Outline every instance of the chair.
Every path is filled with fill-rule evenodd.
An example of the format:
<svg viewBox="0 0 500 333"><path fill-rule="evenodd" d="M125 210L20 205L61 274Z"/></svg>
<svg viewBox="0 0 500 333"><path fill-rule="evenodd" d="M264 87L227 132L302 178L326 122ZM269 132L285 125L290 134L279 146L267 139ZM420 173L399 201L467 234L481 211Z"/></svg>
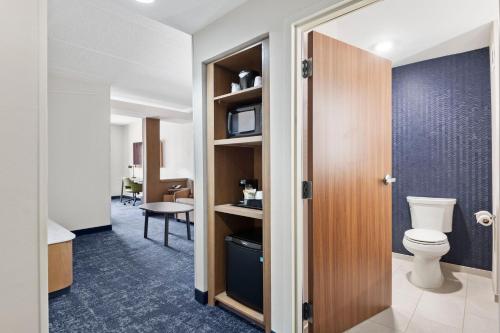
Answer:
<svg viewBox="0 0 500 333"><path fill-rule="evenodd" d="M179 198L175 201L178 203L186 204L189 205L194 206L194 199L192 198L187 197L185 198ZM176 219L179 221L186 220L186 213L178 213L180 214L176 214ZM194 224L194 213L191 213L190 216L190 222Z"/></svg>
<svg viewBox="0 0 500 333"><path fill-rule="evenodd" d="M131 179L127 177L123 177L122 180L121 193L120 198L120 202L123 202L123 198L124 190L130 189L131 187L131 183L132 183Z"/></svg>
<svg viewBox="0 0 500 333"><path fill-rule="evenodd" d="M182 188L178 190L177 190L171 194L164 194L163 197L163 201L166 202L177 202L175 201L179 198L188 198L192 197L191 190L192 189L186 188Z"/></svg>
<svg viewBox="0 0 500 333"><path fill-rule="evenodd" d="M164 201L167 201L180 203L187 204L193 206L194 206L194 200L192 197L192 190L189 188L184 188L175 192L174 194L170 195L168 194L164 195ZM179 214L175 214L175 216L176 220L180 221L181 220L186 220L186 215L185 213L181 213ZM194 215L193 213L190 219L190 222L194 223Z"/></svg>
<svg viewBox="0 0 500 333"><path fill-rule="evenodd" d="M174 201L175 201L180 198L190 198L191 196L191 189L187 188L184 188L174 193Z"/></svg>
<svg viewBox="0 0 500 333"><path fill-rule="evenodd" d="M163 201L170 202L175 202L184 204L194 206L194 202L192 190L191 188L182 188L171 194L164 194ZM189 223L194 223L194 212L190 214L189 212L187 213L179 213L175 214L175 219L179 222L183 222L187 224L189 229L187 216L189 213ZM189 238L191 236L188 236L188 240Z"/></svg>
<svg viewBox="0 0 500 333"><path fill-rule="evenodd" d="M126 178L126 180L124 180L125 192L132 194L132 199L129 199L124 202L124 205L133 201L133 206L135 206L137 199L137 195L142 192L142 184L137 183L133 182L130 178ZM128 189L127 187L128 184Z"/></svg>

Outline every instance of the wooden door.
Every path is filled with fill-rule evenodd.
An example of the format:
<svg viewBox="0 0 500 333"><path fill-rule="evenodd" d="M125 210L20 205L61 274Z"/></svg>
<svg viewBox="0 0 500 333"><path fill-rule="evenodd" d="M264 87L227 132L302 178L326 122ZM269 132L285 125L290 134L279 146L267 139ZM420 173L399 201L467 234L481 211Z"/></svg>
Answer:
<svg viewBox="0 0 500 333"><path fill-rule="evenodd" d="M314 333L333 333L345 331L390 306L391 298L391 185L385 185L382 179L391 172L391 65L390 61L316 32L308 34L308 52L313 64L313 74L308 80L307 172L313 183L313 196L308 205L308 245L309 301L313 306L311 327Z"/></svg>

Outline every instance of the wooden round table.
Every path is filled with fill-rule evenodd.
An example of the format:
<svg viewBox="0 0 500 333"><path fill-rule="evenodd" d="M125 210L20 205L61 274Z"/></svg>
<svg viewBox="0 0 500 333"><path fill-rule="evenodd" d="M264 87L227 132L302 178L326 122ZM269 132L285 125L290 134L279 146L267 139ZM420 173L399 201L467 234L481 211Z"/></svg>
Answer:
<svg viewBox="0 0 500 333"><path fill-rule="evenodd" d="M156 213L165 215L164 245L168 247L169 220L170 217L178 213L185 213L186 217L187 237L188 240L191 240L190 227L190 212L194 210L194 206L183 204L171 202L154 202L152 203L146 203L139 206L139 208L145 211L144 238L148 239L148 221L150 213Z"/></svg>

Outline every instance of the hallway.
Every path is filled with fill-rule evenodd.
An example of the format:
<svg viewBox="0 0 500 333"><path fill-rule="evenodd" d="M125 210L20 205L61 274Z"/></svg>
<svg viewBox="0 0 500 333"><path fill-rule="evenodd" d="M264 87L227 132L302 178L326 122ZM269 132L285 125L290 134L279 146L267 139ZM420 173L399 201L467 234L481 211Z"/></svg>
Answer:
<svg viewBox="0 0 500 333"><path fill-rule="evenodd" d="M138 207L124 206L117 200L113 200L111 213L113 230L94 234L79 236L74 241L74 283L70 292L50 300L50 333L75 332L177 332L260 332L260 329L220 308L201 305L194 300L193 242L187 240L185 224L172 221L170 225L170 248L163 247L163 217L154 217L150 219L149 230L149 241L143 238L143 217Z"/></svg>

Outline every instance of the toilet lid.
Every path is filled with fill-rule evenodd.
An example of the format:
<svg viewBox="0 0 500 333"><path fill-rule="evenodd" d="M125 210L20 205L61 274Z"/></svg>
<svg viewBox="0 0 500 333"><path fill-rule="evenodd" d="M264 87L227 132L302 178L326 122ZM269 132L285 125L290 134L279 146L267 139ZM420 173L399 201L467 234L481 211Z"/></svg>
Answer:
<svg viewBox="0 0 500 333"><path fill-rule="evenodd" d="M447 236L443 233L439 231L426 229L410 229L405 232L405 236L408 240L413 241L420 243L431 244L442 244L447 242Z"/></svg>

